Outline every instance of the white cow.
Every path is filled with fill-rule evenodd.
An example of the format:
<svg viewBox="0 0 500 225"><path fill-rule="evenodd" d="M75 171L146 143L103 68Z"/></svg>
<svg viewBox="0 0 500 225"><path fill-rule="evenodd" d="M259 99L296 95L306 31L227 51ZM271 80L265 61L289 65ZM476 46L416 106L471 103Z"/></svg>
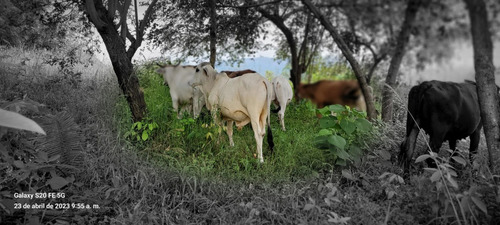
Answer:
<svg viewBox="0 0 500 225"><path fill-rule="evenodd" d="M284 121L284 117L287 104L289 104L293 96L293 91L288 79L282 76L277 76L272 79L272 84L274 89L273 102L275 105L279 105L277 110L279 110L278 115L283 132L284 131L286 131Z"/></svg>
<svg viewBox="0 0 500 225"><path fill-rule="evenodd" d="M182 118L182 113L186 111L193 113L193 117L196 118L198 117L205 102L200 87L193 87L188 83L194 79L194 77L196 66L164 65L166 66L158 65L161 67L155 72L162 74L164 79L164 83L168 85L170 90L170 93L174 110L177 114L177 118L180 119ZM182 108L179 111L179 106Z"/></svg>
<svg viewBox="0 0 500 225"><path fill-rule="evenodd" d="M256 73L251 73L235 78L229 78L226 73L219 73L218 75L209 63L201 63L196 69L194 85L201 85L203 92L207 98L206 105L211 112L216 123L219 123L218 116L220 111L221 118L227 121L227 132L230 141L230 145L234 146L232 135L233 133L233 123L234 121L239 131L245 124L251 123L257 145L257 152L259 161L263 163L262 147L263 137L265 133L266 121L270 116L270 105L273 93L271 84L267 79ZM272 133L269 125L268 127L268 140L269 146L272 152L274 144L272 140Z"/></svg>

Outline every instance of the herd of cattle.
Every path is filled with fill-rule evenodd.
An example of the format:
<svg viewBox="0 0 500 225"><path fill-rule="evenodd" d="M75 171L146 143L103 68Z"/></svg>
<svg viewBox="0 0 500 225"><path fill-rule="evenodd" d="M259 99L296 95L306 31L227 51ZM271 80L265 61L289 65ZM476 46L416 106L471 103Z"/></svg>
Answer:
<svg viewBox="0 0 500 225"><path fill-rule="evenodd" d="M271 101L277 106L278 116L283 132L285 129L284 118L286 107L293 97L293 91L288 79L280 76L273 78L271 82L252 70L230 71L223 71L219 73L208 63L202 63L196 66L161 65L157 72L163 75L164 81L169 87L174 110L180 119L185 111L191 113L197 119L204 105L211 113L215 123L220 124L221 120L227 121L227 134L229 138L230 145L234 146L233 137L233 122L239 130L249 122L252 127L257 146L257 158L263 163L262 144L267 127L269 149L272 151L274 146L270 124ZM406 137L400 147L399 160L406 173L408 173L418 134L421 128L430 136L430 146L432 151L438 151L445 140L449 141L449 146L454 151L456 147L456 141L470 136L470 155L477 151L482 126L475 83L470 81L459 83L435 81L427 81L410 89L408 101L408 112L406 128ZM299 97L309 99L319 108L329 105L338 104L346 105L364 112L367 108L357 80L333 81L323 80L312 84L300 84L298 91ZM428 164L435 165L433 160L429 159Z"/></svg>

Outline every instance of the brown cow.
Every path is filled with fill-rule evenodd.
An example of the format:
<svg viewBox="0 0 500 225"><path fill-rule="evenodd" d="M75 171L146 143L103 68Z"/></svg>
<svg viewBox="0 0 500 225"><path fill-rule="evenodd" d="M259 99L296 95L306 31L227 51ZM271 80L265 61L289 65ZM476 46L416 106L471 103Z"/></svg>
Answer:
<svg viewBox="0 0 500 225"><path fill-rule="evenodd" d="M311 101L317 105L317 108L323 108L324 106L336 104L347 105L351 107L362 111L366 111L366 106L364 98L358 82L355 80L340 80L336 81L326 80L322 80L312 84L300 84L298 91L299 97L311 99Z"/></svg>
<svg viewBox="0 0 500 225"><path fill-rule="evenodd" d="M256 72L252 70L246 69L247 70L233 71L223 71L220 73L225 73L227 74L229 78L233 78L238 77L245 74L252 73L256 73Z"/></svg>

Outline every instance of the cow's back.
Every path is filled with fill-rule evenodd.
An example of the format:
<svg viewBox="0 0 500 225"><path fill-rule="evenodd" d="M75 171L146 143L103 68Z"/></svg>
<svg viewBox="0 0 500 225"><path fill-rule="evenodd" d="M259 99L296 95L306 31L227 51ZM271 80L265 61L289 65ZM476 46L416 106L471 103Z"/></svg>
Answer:
<svg viewBox="0 0 500 225"><path fill-rule="evenodd" d="M435 81L427 81L411 89L409 96L409 111L419 122L419 126L424 129L427 133L446 132L445 140L453 140L465 138L474 132L480 125L480 113L478 100L475 85L468 83L459 83ZM441 126L437 128L435 124L444 124L450 127Z"/></svg>
<svg viewBox="0 0 500 225"><path fill-rule="evenodd" d="M332 81L324 80L316 83L309 87L310 98L314 102L320 107L327 105L339 104L343 105L347 105L353 108L356 108L360 110L365 110L366 108L364 101L364 98L362 98L362 93L358 83L356 80L348 80Z"/></svg>
<svg viewBox="0 0 500 225"><path fill-rule="evenodd" d="M245 116L241 113L248 115L250 110L258 111L268 107L266 107L267 94L268 88L272 88L268 80L256 73L250 73L239 77L231 78L227 77L218 77L210 94L209 99L210 104L222 106L221 111L223 114L233 116L232 120L239 121ZM224 75L217 75L220 76L226 76Z"/></svg>

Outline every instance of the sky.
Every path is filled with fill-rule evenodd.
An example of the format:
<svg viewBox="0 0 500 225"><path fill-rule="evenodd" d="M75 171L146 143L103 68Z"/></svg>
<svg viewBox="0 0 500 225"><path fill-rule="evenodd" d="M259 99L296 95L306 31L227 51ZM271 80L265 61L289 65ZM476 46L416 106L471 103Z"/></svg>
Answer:
<svg viewBox="0 0 500 225"><path fill-rule="evenodd" d="M465 79L474 80L473 52L472 43L457 43L453 45L454 47L454 55L448 60L446 60L441 63L434 63L426 66L425 70L417 72L415 69L408 69L405 74L404 71L402 81L408 84L414 85L420 80L437 80L448 81L461 82ZM500 85L500 41L494 42L493 63L496 69L496 76L495 78L497 85Z"/></svg>

